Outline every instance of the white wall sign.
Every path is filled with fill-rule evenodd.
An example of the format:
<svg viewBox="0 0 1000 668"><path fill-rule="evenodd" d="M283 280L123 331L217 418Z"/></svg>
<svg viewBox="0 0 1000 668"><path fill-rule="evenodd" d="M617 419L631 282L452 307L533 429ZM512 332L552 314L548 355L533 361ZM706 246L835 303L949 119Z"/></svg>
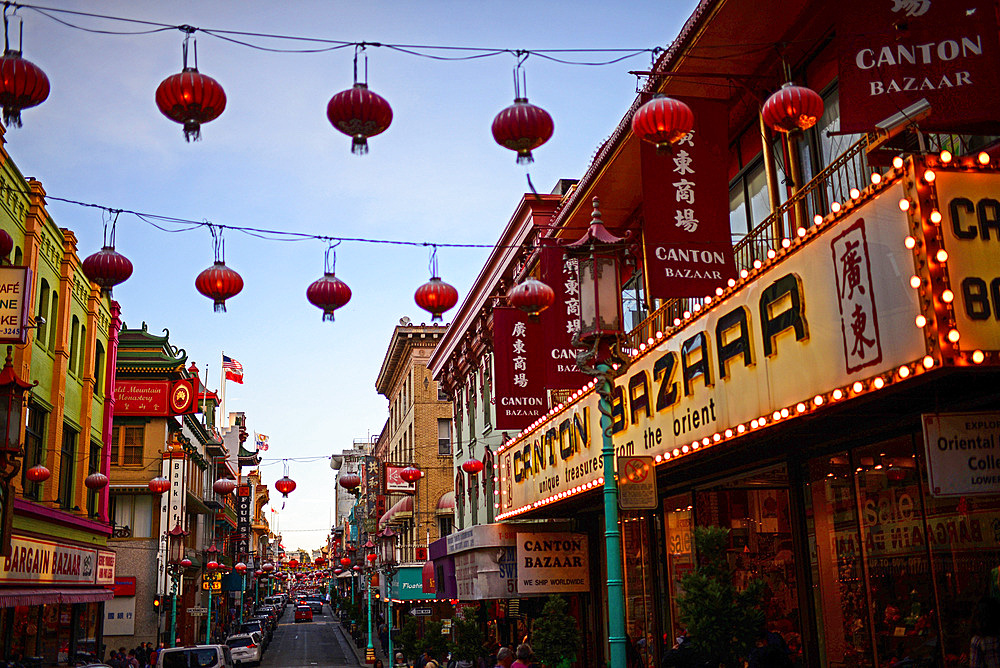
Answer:
<svg viewBox="0 0 1000 668"><path fill-rule="evenodd" d="M536 593L540 594L589 591L589 571L587 535L572 533L517 533L517 589L519 594Z"/></svg>
<svg viewBox="0 0 1000 668"><path fill-rule="evenodd" d="M925 414L922 419L931 495L936 496L964 496L993 494L1000 493L1000 412Z"/></svg>
<svg viewBox="0 0 1000 668"><path fill-rule="evenodd" d="M105 602L104 636L130 636L134 635L135 611L135 596L126 596L124 597L116 597Z"/></svg>

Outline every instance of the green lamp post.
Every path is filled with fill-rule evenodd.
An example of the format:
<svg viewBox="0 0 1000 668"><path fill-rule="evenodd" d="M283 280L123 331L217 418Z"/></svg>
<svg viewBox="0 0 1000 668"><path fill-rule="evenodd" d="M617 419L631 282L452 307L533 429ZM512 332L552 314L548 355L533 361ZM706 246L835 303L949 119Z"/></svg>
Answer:
<svg viewBox="0 0 1000 668"><path fill-rule="evenodd" d="M168 557L167 571L171 579L171 616L169 642L169 647L176 647L177 599L179 594L179 579L186 568L192 565L192 561L184 556L184 539L189 533L178 524L167 533L168 551Z"/></svg>
<svg viewBox="0 0 1000 668"><path fill-rule="evenodd" d="M612 404L613 378L625 371L625 360L617 357L616 347L622 331L621 285L619 271L619 262L629 236L619 237L612 234L604 227L599 208L599 199L594 197L591 224L581 238L565 245L566 253L577 259L578 267L580 303L580 327L574 338L578 342L593 347L588 356L580 362L581 370L596 378L601 416L605 537L607 561L607 592L610 668L626 668L626 644L624 606L624 591L618 506L618 497L612 436Z"/></svg>

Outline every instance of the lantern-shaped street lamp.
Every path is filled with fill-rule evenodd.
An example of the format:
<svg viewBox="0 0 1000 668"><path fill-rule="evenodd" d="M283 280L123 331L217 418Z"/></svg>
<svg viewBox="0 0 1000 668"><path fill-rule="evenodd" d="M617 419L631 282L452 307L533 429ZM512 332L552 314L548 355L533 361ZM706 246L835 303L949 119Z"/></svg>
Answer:
<svg viewBox="0 0 1000 668"><path fill-rule="evenodd" d="M181 574L185 568L191 564L190 560L186 559L184 555L184 540L188 533L178 523L172 529L167 532L168 566L168 572L170 576L172 585L171 592L171 623L169 641L171 647L176 646L176 629L178 582Z"/></svg>
<svg viewBox="0 0 1000 668"><path fill-rule="evenodd" d="M614 445L612 441L612 387L616 372L606 353L609 344L616 343L621 334L622 314L619 269L619 260L628 237L616 237L604 227L599 208L599 200L594 197L591 225L581 238L566 245L566 253L577 256L579 271L580 310L579 340L593 345L598 358L592 362L580 361L581 370L595 377L600 404L602 437L602 459L605 472L614 471ZM617 486L614 475L604 477L604 517L607 564L607 599L609 627L608 631L611 666L626 666L626 637L624 625L625 612ZM624 371L624 361L617 366L617 374Z"/></svg>
<svg viewBox="0 0 1000 668"><path fill-rule="evenodd" d="M23 411L26 391L35 386L20 379L13 368L12 359L12 346L8 346L4 366L0 372L0 450L6 457L20 453L21 447L20 438L23 421Z"/></svg>
<svg viewBox="0 0 1000 668"><path fill-rule="evenodd" d="M618 237L610 233L604 226L599 208L599 199L594 197L592 219L588 229L581 238L566 245L566 252L578 257L580 302L580 319L579 340L589 343L598 338L616 338L621 332L622 321L621 290L619 271L620 256L623 249L622 245L629 237Z"/></svg>
<svg viewBox="0 0 1000 668"><path fill-rule="evenodd" d="M184 556L184 538L189 534L178 523L174 528L167 532L169 563L179 565Z"/></svg>

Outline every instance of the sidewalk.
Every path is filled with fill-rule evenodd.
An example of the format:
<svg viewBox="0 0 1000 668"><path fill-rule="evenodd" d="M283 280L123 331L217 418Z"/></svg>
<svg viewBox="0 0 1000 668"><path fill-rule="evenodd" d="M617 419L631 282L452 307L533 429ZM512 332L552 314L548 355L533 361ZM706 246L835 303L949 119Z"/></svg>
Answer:
<svg viewBox="0 0 1000 668"><path fill-rule="evenodd" d="M368 665L365 661L367 646L366 642L359 648L355 643L349 631L349 626L345 624L335 615L336 622L345 639L350 646L356 657L359 665L364 666ZM390 668L391 664L377 639L373 637L373 644L376 658L382 660L383 664L386 668Z"/></svg>

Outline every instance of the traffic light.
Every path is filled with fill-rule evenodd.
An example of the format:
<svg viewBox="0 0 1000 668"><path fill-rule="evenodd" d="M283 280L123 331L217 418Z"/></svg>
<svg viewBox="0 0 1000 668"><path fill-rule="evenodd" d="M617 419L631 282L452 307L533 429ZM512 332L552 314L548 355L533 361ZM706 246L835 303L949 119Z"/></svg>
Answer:
<svg viewBox="0 0 1000 668"><path fill-rule="evenodd" d="M153 602L154 610L158 613L164 608L163 603L164 605L163 597L159 596L154 596L154 600Z"/></svg>

